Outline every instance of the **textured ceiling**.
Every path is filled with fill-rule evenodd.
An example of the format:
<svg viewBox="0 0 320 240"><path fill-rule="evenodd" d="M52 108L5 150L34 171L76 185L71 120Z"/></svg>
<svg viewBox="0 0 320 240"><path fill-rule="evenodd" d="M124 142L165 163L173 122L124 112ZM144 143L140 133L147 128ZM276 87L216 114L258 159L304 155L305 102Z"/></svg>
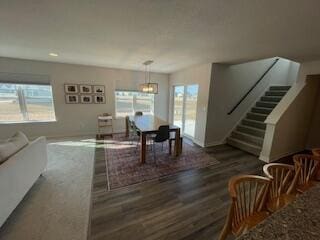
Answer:
<svg viewBox="0 0 320 240"><path fill-rule="evenodd" d="M143 70L142 64L145 60L152 59L156 62L151 67L152 71L169 73L195 64L211 62L233 63L275 56L279 56L298 61L314 60L320 57L320 0L314 0L27 0L0 0L0 56L101 66ZM47 55L51 52L59 53L59 57L54 58Z"/></svg>

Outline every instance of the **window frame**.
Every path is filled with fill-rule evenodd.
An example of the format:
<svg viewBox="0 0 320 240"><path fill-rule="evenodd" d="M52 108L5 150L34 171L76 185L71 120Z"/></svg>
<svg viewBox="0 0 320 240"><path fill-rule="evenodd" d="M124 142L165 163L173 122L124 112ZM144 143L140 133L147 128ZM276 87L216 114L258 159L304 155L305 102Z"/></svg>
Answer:
<svg viewBox="0 0 320 240"><path fill-rule="evenodd" d="M51 84L45 84L37 83L39 84L30 83L10 82L0 82L0 84L4 84L15 85L16 89L15 90L20 111L20 115L21 114L23 119L21 120L4 121L0 120L0 125L3 124L14 124L35 123L44 123L57 122L56 112L55 109L54 98ZM52 109L53 118L51 119L39 120L29 119L28 113L28 109L27 105L28 105L27 101L27 97L26 97L24 92L23 85L25 86L27 85L32 86L30 85L41 86L46 86L50 87L51 91Z"/></svg>
<svg viewBox="0 0 320 240"><path fill-rule="evenodd" d="M122 119L126 117L124 116L119 116L117 112L117 92L129 92L139 94L145 94L152 95L153 99L153 104L152 104L150 113L144 113L147 114L155 115L155 94L149 93L141 93L140 91L134 90L130 90L116 89L114 92L114 114L116 119ZM134 103L136 103L137 96L135 94L133 97L132 104L132 108L133 110L132 114L128 114L128 116L133 116L136 111L140 111L139 109L135 109Z"/></svg>

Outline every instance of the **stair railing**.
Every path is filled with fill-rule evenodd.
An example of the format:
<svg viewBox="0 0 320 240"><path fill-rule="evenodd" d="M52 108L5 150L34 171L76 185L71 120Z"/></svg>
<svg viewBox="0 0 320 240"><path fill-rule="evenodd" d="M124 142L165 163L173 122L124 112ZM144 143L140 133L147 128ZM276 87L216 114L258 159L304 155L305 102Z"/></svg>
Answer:
<svg viewBox="0 0 320 240"><path fill-rule="evenodd" d="M228 115L231 115L244 100L258 84L262 81L265 76L273 67L279 60L279 59L278 57L262 75L258 80L246 93L237 103L228 113Z"/></svg>

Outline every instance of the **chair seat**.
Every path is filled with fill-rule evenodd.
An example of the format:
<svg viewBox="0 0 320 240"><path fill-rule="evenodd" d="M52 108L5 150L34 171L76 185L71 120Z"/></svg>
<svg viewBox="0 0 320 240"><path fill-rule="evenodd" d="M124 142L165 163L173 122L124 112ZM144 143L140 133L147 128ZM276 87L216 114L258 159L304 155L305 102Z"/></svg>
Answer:
<svg viewBox="0 0 320 240"><path fill-rule="evenodd" d="M278 197L276 197L268 200L267 204L267 208L270 212L274 212L282 208L290 203L295 199L295 195L293 194L282 194Z"/></svg>
<svg viewBox="0 0 320 240"><path fill-rule="evenodd" d="M301 193L305 192L306 191L310 188L316 185L317 184L319 184L319 182L311 180L312 181L308 181L306 184L300 185L297 186L297 191Z"/></svg>
<svg viewBox="0 0 320 240"><path fill-rule="evenodd" d="M260 211L262 212L257 212L243 220L241 224L239 226L235 227L233 227L233 233L235 236L239 236L244 233L245 233L253 227L260 223L261 222L266 218L269 216L269 212L265 211Z"/></svg>

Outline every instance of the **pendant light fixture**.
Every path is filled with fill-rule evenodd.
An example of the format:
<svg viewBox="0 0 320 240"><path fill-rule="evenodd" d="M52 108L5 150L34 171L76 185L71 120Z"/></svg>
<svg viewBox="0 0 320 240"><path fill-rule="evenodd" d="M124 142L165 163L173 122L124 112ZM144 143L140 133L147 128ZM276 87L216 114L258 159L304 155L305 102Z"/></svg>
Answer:
<svg viewBox="0 0 320 240"><path fill-rule="evenodd" d="M154 62L151 60L149 60L143 63L143 64L145 67L145 83L141 84L140 85L139 87L141 92L145 93L156 94L158 93L158 84L156 83L151 83L150 80L150 65Z"/></svg>

